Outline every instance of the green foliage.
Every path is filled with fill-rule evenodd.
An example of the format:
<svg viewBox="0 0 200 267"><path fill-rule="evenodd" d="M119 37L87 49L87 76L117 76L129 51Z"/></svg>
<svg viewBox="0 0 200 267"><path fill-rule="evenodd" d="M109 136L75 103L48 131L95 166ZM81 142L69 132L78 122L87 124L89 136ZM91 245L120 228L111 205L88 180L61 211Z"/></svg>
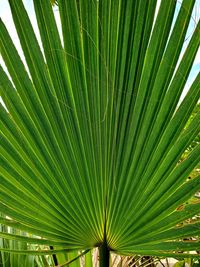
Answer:
<svg viewBox="0 0 200 267"><path fill-rule="evenodd" d="M43 255L52 255L51 260L56 258L60 265L77 257L77 261L70 264L78 267L80 256L77 251L85 253L97 247L103 252L100 261L102 266L109 266L109 257L103 257L111 251L120 255L138 255L151 257L200 258L194 251L200 250L200 221L196 219L200 209L200 203L188 202L200 188L200 175L195 175L194 179L187 179L200 161L200 144L195 141L200 131L200 110L191 116L200 96L200 74L198 74L181 104L179 102L200 44L200 22L198 22L187 48L178 66L179 59L184 43L195 0L183 0L175 24L173 20L176 8L176 0L162 1L154 22L157 0L117 1L105 0L98 1L90 0L60 0L58 6L62 29L62 36L60 36L54 17L52 6L49 0L33 0L42 43L42 51L36 37L22 0L9 0L11 10L26 62L27 69L22 61L4 24L0 20L0 52L10 75L0 66L0 94L6 107L0 104L0 211L3 215L0 219L1 228L0 236L4 242L14 240L14 246L1 247L2 255L7 252L28 256L39 255L38 261L48 259ZM5 230L4 226L13 228L12 234ZM91 266L91 253L85 257ZM15 246L16 242L25 243L25 247ZM186 158L182 162L182 155L187 148ZM30 233L31 236L22 236L23 232ZM43 250L36 250L34 244L39 246ZM191 220L190 224L184 222Z"/></svg>
<svg viewBox="0 0 200 267"><path fill-rule="evenodd" d="M180 261L176 263L175 262L174 267L185 267L185 261Z"/></svg>
<svg viewBox="0 0 200 267"><path fill-rule="evenodd" d="M11 254L9 252L5 252L1 251L0 254L0 267L21 267L19 266L28 267L42 267L46 266L47 267L54 266L52 257L50 256L43 256L20 254L15 253ZM23 251L32 250L38 250L45 249L45 246L32 245L25 242L16 241L15 239L11 240L0 238L0 249L5 249L9 251L12 250L25 250ZM1 232L2 232L19 236L28 237L32 237L31 235L11 228L4 225L2 225L1 228Z"/></svg>
<svg viewBox="0 0 200 267"><path fill-rule="evenodd" d="M185 150L181 158L181 160L184 160L195 147L199 144L200 144L200 132L194 139L191 143L189 147ZM185 127L186 128L187 128L196 115L200 110L200 102L198 102L193 111ZM197 168L200 168L200 165L197 165Z"/></svg>
<svg viewBox="0 0 200 267"><path fill-rule="evenodd" d="M200 262L196 259L195 258L193 259L187 259L181 260L175 263L173 267L183 267L187 266L192 267L198 267L200 266Z"/></svg>

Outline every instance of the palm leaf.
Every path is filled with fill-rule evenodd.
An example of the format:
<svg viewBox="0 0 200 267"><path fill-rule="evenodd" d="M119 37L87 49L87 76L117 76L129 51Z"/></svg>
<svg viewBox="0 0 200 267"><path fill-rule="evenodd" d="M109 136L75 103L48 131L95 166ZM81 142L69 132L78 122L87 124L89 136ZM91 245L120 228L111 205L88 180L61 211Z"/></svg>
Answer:
<svg viewBox="0 0 200 267"><path fill-rule="evenodd" d="M199 175L188 182L187 178L200 160L200 145L197 145L183 162L178 161L200 131L200 113L198 112L188 126L187 122L200 96L200 75L198 74L180 105L179 101L199 47L200 40L199 21L184 54L180 59L195 0L183 0L174 24L176 0L161 1L159 12L155 14L158 1L86 0L58 1L63 36L59 35L50 0L33 0L42 43L41 49L22 1L9 0L14 23L21 43L27 66L23 63L3 22L0 22L0 51L10 76L0 67L0 94L6 107L0 106L0 152L0 186L0 210L4 215L0 220L0 224L31 233L42 238L29 238L4 232L0 233L1 238L53 246L53 250L34 252L40 254L92 249L100 246L100 257L103 267L105 255L109 256L109 250L119 254L183 257L183 253L200 249L199 240L184 242L183 238L198 237L200 233L199 222L180 226L184 221L197 215L200 209L199 204L185 204L200 188ZM21 249L20 253L34 253ZM185 258L193 254L184 254Z"/></svg>

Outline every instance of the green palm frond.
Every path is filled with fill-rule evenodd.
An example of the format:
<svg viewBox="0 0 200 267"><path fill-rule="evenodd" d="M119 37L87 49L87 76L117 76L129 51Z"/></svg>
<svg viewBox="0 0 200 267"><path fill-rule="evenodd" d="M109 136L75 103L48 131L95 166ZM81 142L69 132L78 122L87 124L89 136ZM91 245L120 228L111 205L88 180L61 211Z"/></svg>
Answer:
<svg viewBox="0 0 200 267"><path fill-rule="evenodd" d="M0 219L0 224L30 233L41 238L33 238L0 232L0 237L7 239L14 239L24 242L54 246L46 254L69 252L75 250L83 251L100 246L100 254L110 250L122 255L142 255L180 257L190 257L192 252L200 249L199 235L200 231L199 220L189 224L183 223L198 214L200 209L200 203L187 205L187 201L200 189L200 175L188 180L187 178L200 160L200 145L195 146L184 161L180 162L181 156L198 134L200 129L200 111L187 124L188 120L199 99L200 93L200 73L194 80L182 102L179 103L200 44L200 22L198 22L182 58L180 58L195 0L183 0L174 24L176 5L175 0L161 1L159 12L155 13L158 0L138 0L134 1L110 0L80 0L58 1L59 12L62 28L62 36L59 35L50 0L33 0L42 43L41 49L22 1L8 0L27 66L23 63L3 22L0 20L0 51L10 76L0 66L0 94L6 107L0 104L0 212L4 214ZM189 237L194 237L194 241L183 241ZM32 253L32 251L21 251L21 253Z"/></svg>

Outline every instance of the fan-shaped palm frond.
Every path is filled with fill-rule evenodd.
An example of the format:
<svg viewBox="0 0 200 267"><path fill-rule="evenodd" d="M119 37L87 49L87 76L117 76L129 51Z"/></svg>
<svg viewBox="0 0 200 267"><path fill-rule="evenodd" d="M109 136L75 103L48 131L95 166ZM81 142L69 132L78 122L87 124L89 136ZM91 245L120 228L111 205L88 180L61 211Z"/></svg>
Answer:
<svg viewBox="0 0 200 267"><path fill-rule="evenodd" d="M0 236L6 239L14 239L23 242L53 245L53 250L33 253L40 254L89 249L100 246L100 259L102 266L108 266L109 251L124 255L141 255L181 257L183 252L189 252L200 249L199 240L184 242L183 238L198 237L200 233L199 222L184 225L184 221L197 215L200 209L200 204L184 204L200 189L200 175L188 181L188 176L200 160L200 145L197 145L183 162L179 163L182 154L200 131L200 111L185 129L184 128L199 98L200 92L200 75L198 74L182 102L179 102L198 49L200 41L199 21L183 56L179 61L195 0L183 0L174 24L176 0L161 1L158 14L155 13L158 0L126 0L80 0L58 1L63 36L59 36L50 0L33 0L42 43L42 50L35 36L31 23L21 0L9 0L14 22L21 44L28 68L25 67L4 24L0 21L0 51L10 76L0 67L0 93L6 108L1 104L0 113L0 211L8 217L0 217L0 223L33 234L43 238L30 238L1 232ZM21 253L32 253L32 251L21 251ZM186 253L184 257L193 255Z"/></svg>

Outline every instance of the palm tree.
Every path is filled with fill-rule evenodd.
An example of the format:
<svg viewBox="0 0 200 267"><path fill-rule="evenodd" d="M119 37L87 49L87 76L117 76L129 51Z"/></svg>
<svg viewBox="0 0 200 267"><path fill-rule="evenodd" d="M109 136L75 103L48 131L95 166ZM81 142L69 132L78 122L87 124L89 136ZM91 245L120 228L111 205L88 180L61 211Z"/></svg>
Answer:
<svg viewBox="0 0 200 267"><path fill-rule="evenodd" d="M181 103L179 102L198 49L200 41L200 23L197 24L184 55L180 58L195 0L183 0L174 24L176 0L162 0L157 14L157 0L74 0L58 0L59 13L62 27L62 36L59 35L50 1L46 0L33 0L42 46L38 42L28 16L21 0L9 0L15 26L20 40L27 66L22 61L4 24L0 21L0 51L9 73L9 76L1 66L0 71L0 93L5 106L1 105L0 114L0 211L3 215L0 219L1 224L32 234L35 238L1 231L0 237L33 244L49 245L51 249L43 251L19 250L0 248L1 251L40 254L53 254L78 250L84 253L98 246L100 253L100 267L109 266L110 251L120 255L142 255L183 258L200 256L191 252L200 249L198 237L200 233L200 222L193 217L199 213L200 204L187 204L188 200L200 189L200 176L187 180L188 176L200 160L200 145L197 145L183 162L179 162L180 157L200 131L200 112L197 113L186 129L184 128L200 96L200 75L198 74ZM189 237L193 237L192 241L183 241ZM186 225L186 219L191 219L191 223Z"/></svg>

